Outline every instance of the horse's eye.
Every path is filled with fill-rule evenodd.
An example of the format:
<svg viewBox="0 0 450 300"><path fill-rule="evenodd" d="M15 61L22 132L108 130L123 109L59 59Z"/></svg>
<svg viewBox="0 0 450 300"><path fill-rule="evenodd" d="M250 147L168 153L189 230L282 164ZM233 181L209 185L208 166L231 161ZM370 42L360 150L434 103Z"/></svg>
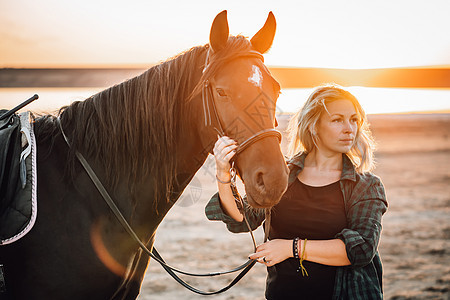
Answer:
<svg viewBox="0 0 450 300"><path fill-rule="evenodd" d="M223 97L227 96L227 95L223 89L219 88L216 89L219 96Z"/></svg>

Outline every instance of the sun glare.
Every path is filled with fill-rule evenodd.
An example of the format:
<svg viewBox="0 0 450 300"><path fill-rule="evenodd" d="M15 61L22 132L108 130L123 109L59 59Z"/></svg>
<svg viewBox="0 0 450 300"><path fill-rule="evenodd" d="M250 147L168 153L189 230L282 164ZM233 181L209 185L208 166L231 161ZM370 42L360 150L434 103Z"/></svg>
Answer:
<svg viewBox="0 0 450 300"><path fill-rule="evenodd" d="M353 86L347 88L360 102L363 108L367 114L398 113L418 113L437 112L446 113L450 112L450 104L448 100L450 97L450 89L409 89L387 88L371 88L365 87ZM283 90L277 103L277 113L291 113L295 112L302 107L305 102L315 88L305 88L303 89L287 89ZM428 101L425 99L433 99Z"/></svg>

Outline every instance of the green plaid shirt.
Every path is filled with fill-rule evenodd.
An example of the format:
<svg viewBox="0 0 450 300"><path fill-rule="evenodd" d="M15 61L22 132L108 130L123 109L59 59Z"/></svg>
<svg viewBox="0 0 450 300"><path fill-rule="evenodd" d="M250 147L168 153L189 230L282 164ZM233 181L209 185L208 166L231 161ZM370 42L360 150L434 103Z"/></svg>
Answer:
<svg viewBox="0 0 450 300"><path fill-rule="evenodd" d="M343 154L343 169L340 180L340 186L344 199L348 226L335 236L342 240L346 246L347 255L351 263L350 266L338 267L336 274L334 293L333 299L382 299L382 264L377 249L382 227L381 222L382 215L386 212L388 206L383 185L380 178L370 173L360 174L356 172L353 164L347 156ZM244 232L248 230L244 222L238 222L224 213L221 207L218 192L210 200L205 209L208 220L221 220L226 224L229 231L234 232ZM303 170L306 154L301 153L287 162L290 171L288 184L293 183L298 175ZM265 217L264 210L246 209L246 215L252 229L255 229L263 223Z"/></svg>

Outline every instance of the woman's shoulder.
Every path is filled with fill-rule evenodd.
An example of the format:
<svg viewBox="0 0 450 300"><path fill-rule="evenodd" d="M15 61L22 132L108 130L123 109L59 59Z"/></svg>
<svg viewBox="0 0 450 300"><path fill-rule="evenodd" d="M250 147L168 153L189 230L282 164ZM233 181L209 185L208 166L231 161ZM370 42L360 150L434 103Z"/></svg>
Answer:
<svg viewBox="0 0 450 300"><path fill-rule="evenodd" d="M382 185L382 181L380 177L371 172L357 173L356 171L356 180L362 184L365 184L370 186L373 185Z"/></svg>
<svg viewBox="0 0 450 300"><path fill-rule="evenodd" d="M375 198L381 200L387 204L384 185L380 177L370 172L364 173L356 173L356 178L355 185L353 188L353 193L359 194L359 199L373 199Z"/></svg>

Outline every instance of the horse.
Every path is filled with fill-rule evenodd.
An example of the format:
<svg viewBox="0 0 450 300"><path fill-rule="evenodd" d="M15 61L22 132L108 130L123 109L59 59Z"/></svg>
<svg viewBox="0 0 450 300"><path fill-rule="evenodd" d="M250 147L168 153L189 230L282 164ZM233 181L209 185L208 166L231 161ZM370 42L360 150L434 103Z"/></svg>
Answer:
<svg viewBox="0 0 450 300"><path fill-rule="evenodd" d="M136 299L150 259L140 251L138 244L131 238L117 220L76 158L76 152L82 153L111 195L120 211L146 247L152 248L156 229L213 149L220 128L240 145L245 144L235 159L236 170L245 184L248 204L256 208L270 208L278 202L286 189L288 172L277 135L271 134L275 125L275 105L281 88L264 64L262 55L271 47L276 29L276 21L271 11L262 28L250 39L240 35L229 35L227 12L223 11L216 16L212 24L208 44L194 47L145 71L140 75L108 88L86 99L61 108L57 114L40 116L33 122L37 142L38 180L38 217L32 231L11 245L0 245L0 263L4 264L7 297L13 299ZM65 142L63 131L70 145Z"/></svg>

